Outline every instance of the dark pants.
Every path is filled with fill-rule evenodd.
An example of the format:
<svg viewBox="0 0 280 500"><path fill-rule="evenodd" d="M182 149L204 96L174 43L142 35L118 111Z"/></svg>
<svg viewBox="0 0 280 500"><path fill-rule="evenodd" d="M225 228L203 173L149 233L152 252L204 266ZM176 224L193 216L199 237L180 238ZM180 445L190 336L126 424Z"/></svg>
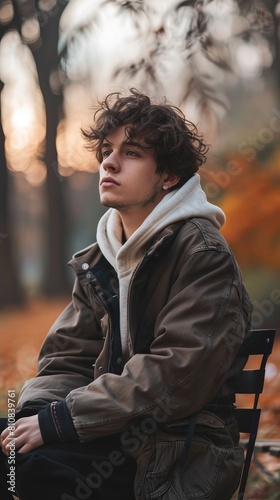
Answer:
<svg viewBox="0 0 280 500"><path fill-rule="evenodd" d="M135 461L123 453L118 435L100 438L86 443L58 443L43 446L24 454L16 453L16 495L22 500L134 500L134 490L133 486L136 469ZM0 500L12 500L11 494L7 489L12 486L6 482L12 477L7 475L11 469L6 456L0 451ZM0 419L0 433L6 426L4 419Z"/></svg>

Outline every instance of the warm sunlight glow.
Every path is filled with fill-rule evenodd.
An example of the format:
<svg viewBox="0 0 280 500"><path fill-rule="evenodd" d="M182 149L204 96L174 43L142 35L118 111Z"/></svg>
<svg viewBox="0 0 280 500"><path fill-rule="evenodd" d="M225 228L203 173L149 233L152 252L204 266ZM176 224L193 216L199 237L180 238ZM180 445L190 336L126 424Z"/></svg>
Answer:
<svg viewBox="0 0 280 500"><path fill-rule="evenodd" d="M26 178L31 185L36 186L40 186L45 180L47 173L46 166L44 162L38 160L34 160L30 165L26 172Z"/></svg>
<svg viewBox="0 0 280 500"><path fill-rule="evenodd" d="M37 18L35 16L34 18L28 19L24 22L21 29L23 40L30 44L34 43L35 42L39 39L40 33L40 26Z"/></svg>
<svg viewBox="0 0 280 500"><path fill-rule="evenodd" d="M236 52L236 60L243 75L244 76L250 76L259 72L262 62L260 54L257 48L251 45L245 43L240 45Z"/></svg>
<svg viewBox="0 0 280 500"><path fill-rule="evenodd" d="M5 137L5 149L9 171L22 173L29 183L36 186L42 184L46 175L45 166L37 162L37 157L41 152L45 134L45 111L41 93L38 84L35 64L30 50L27 45L23 44L18 34L13 30L3 37L1 45L1 60L5 62L1 66L1 78L4 83L4 87L1 94L2 120Z"/></svg>
<svg viewBox="0 0 280 500"><path fill-rule="evenodd" d="M8 23L12 20L14 11L13 10L13 6L11 2L5 2L0 8L0 24L4 24L3 25Z"/></svg>
<svg viewBox="0 0 280 500"><path fill-rule="evenodd" d="M85 147L85 143L81 135L81 117L72 118L71 120L62 120L59 125L57 136L57 146L59 165L59 173L63 176L70 176L75 170L79 170L91 172L95 172L99 169L98 164L94 154L88 151Z"/></svg>
<svg viewBox="0 0 280 500"><path fill-rule="evenodd" d="M38 5L39 9L45 12L50 11L50 10L55 8L57 2L55 1L57 0L39 0Z"/></svg>
<svg viewBox="0 0 280 500"><path fill-rule="evenodd" d="M12 115L10 120L11 126L17 129L20 128L24 128L30 126L35 120L34 121L34 116L31 109L27 107L21 107L23 108L15 109Z"/></svg>

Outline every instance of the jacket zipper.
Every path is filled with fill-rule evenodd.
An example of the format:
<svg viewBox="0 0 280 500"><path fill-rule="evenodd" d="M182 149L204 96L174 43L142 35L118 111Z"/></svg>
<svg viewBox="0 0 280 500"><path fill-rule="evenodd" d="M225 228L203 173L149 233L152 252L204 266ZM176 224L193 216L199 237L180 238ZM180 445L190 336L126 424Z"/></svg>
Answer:
<svg viewBox="0 0 280 500"><path fill-rule="evenodd" d="M108 358L108 364L107 369L109 372L111 363L112 357L112 344L113 338L112 325L112 321L111 317L110 312L105 302L101 300L97 293L94 290L91 284L89 282L88 286L93 297L106 311L108 315L109 321L109 332L110 346Z"/></svg>
<svg viewBox="0 0 280 500"><path fill-rule="evenodd" d="M130 359L129 347L128 342L128 338L130 338L131 345L133 345L133 344L130 332L130 322L129 313L130 309L129 308L130 300L132 285L133 282L136 274L147 256L147 252L142 259L138 264L134 270L131 277L129 284L127 296L127 302L126 321L127 341L127 347L128 359Z"/></svg>

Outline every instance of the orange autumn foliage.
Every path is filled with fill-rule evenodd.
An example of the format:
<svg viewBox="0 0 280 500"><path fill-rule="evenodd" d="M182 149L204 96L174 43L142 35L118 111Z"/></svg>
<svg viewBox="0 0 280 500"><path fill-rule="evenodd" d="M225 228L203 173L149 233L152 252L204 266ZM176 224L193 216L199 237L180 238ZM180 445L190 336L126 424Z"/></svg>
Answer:
<svg viewBox="0 0 280 500"><path fill-rule="evenodd" d="M210 201L219 205L224 211L226 215L226 223L221 230L233 250L241 266L247 267L262 266L280 270L280 150L278 150L265 162L249 162L242 158L230 158L238 167L233 175L229 170L214 170L212 182L214 178L219 188L219 198ZM210 179L206 171L202 175L202 179ZM219 185L219 180L223 181L223 185Z"/></svg>

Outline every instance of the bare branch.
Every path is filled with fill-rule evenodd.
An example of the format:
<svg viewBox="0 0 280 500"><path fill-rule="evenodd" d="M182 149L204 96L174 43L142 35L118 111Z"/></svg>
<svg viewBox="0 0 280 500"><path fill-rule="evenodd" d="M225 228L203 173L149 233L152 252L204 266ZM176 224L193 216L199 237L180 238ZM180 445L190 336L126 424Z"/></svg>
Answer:
<svg viewBox="0 0 280 500"><path fill-rule="evenodd" d="M227 45L219 42L215 40L209 35L202 40L201 41L201 45L202 51L205 56L209 61L223 70L229 72L233 71L232 65L230 59L230 54Z"/></svg>
<svg viewBox="0 0 280 500"><path fill-rule="evenodd" d="M113 4L119 7L120 11L127 12L135 14L143 13L146 9L143 0L105 0L103 4L104 5L109 4Z"/></svg>
<svg viewBox="0 0 280 500"><path fill-rule="evenodd" d="M175 9L178 10L183 7L193 7L197 4L197 0L186 0L184 1L183 1L176 5Z"/></svg>

